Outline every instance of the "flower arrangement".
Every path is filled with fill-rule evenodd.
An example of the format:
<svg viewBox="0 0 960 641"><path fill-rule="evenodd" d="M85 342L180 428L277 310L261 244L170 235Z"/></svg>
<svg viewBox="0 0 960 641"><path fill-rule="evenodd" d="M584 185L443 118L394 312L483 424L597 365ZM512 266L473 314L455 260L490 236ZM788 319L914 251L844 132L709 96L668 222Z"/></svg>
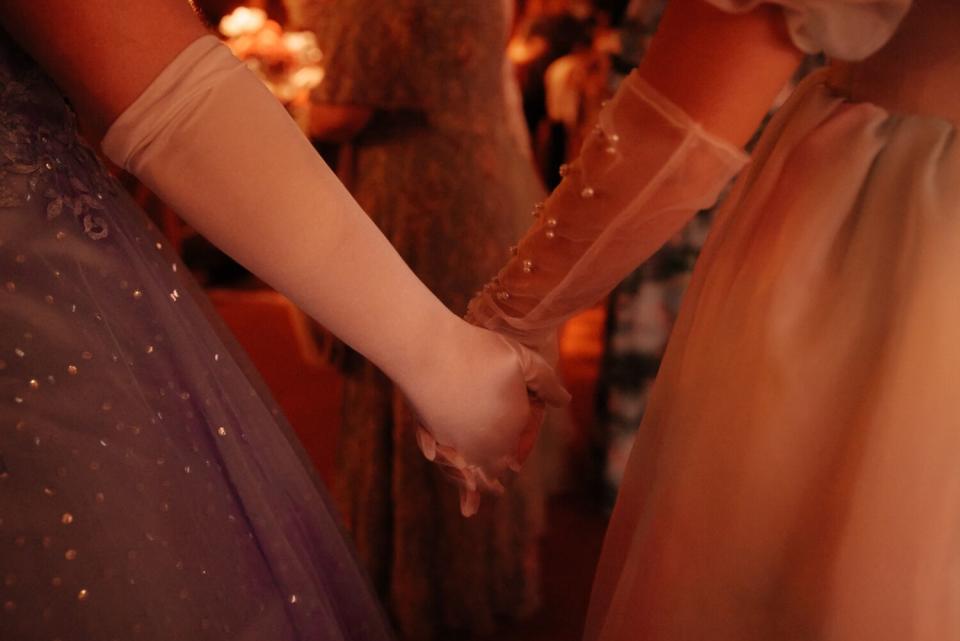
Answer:
<svg viewBox="0 0 960 641"><path fill-rule="evenodd" d="M260 77L273 94L296 115L307 106L310 90L321 83L325 74L320 64L323 56L312 32L285 32L279 23L268 18L265 12L258 8L239 7L220 21L219 30L232 52Z"/></svg>

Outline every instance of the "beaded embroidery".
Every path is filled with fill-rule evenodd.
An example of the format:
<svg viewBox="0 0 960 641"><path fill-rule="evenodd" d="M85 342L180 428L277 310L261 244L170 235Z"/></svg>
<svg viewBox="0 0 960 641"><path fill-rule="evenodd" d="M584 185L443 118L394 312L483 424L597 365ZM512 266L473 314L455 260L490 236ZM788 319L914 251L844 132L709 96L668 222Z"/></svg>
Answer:
<svg viewBox="0 0 960 641"><path fill-rule="evenodd" d="M10 52L0 65L0 208L20 207L35 199L41 199L41 209L50 221L64 214L72 215L90 239L99 240L108 236L109 230L105 220L97 212L103 210L105 196L116 194L116 185L108 179L96 154L79 139L75 115L49 80L21 52ZM25 190L19 181L27 181Z"/></svg>

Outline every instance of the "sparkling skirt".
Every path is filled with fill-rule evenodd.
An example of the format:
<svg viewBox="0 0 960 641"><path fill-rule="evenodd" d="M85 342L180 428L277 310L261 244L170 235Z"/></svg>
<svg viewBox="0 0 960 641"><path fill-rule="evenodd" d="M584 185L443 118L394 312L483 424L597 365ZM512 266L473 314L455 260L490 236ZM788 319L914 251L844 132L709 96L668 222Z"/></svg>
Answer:
<svg viewBox="0 0 960 641"><path fill-rule="evenodd" d="M77 137L72 115L57 91L29 60L0 38L0 638L20 641L329 640L378 641L392 637L329 502L278 410L226 333L217 327L203 295L148 220Z"/></svg>

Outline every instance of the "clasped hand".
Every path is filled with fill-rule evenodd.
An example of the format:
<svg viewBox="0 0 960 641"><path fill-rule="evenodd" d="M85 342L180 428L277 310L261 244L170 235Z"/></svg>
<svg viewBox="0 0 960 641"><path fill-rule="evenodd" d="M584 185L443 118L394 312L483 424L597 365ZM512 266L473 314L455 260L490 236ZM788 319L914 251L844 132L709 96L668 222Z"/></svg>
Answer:
<svg viewBox="0 0 960 641"><path fill-rule="evenodd" d="M435 462L460 486L460 510L465 517L476 514L482 492L500 493L504 490L500 479L509 471L517 472L533 447L543 419L546 404L563 406L570 398L553 369L540 355L509 339L490 331L465 324L455 350L439 357L434 371L427 376L431 381L407 392L422 422L417 438L421 450L428 459Z"/></svg>

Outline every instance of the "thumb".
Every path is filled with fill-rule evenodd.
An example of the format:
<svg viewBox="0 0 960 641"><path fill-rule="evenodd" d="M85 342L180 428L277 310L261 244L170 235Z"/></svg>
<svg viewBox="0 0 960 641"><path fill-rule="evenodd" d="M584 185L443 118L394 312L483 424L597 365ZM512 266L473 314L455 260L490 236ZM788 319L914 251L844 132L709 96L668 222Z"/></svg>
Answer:
<svg viewBox="0 0 960 641"><path fill-rule="evenodd" d="M516 354L524 379L529 390L548 405L557 406L564 406L570 402L571 396L565 388L557 373L541 355L520 344L500 335L501 339L505 341Z"/></svg>

